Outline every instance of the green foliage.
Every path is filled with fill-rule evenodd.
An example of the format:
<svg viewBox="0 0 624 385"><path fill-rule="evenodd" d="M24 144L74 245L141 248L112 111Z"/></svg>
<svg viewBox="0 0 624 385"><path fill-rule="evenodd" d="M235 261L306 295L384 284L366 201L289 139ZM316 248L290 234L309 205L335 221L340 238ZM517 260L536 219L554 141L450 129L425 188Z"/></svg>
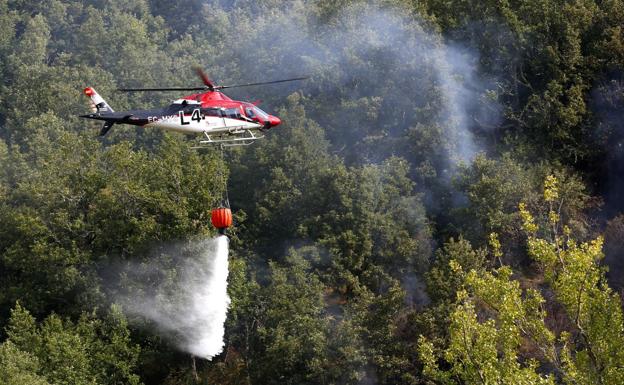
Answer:
<svg viewBox="0 0 624 385"><path fill-rule="evenodd" d="M522 338L531 337L546 345L550 344L554 338L543 322L544 313L540 306L543 300L537 291L530 291L524 296L518 282L510 279L512 271L508 267L503 267L491 273L487 272L478 274L474 269L466 275L466 285L474 294L472 299L465 290L458 292L458 304L450 316L449 341L441 356L451 365L449 370L441 370L436 362L434 346L425 339L421 337L419 351L425 365L424 374L443 383L492 384L554 384L553 378L540 375L537 371L537 363L534 359L522 364L517 353L522 343ZM475 303L485 304L486 310L485 314L494 314L485 321L479 319ZM461 269L460 265L454 263L454 269Z"/></svg>
<svg viewBox="0 0 624 385"><path fill-rule="evenodd" d="M611 164L620 155L621 71L624 66L624 6L621 0L499 2L463 0L389 1L161 1L0 0L0 325L6 331L0 346L0 382L10 384L108 384L144 382L157 384L222 383L417 384L429 380L445 383L622 383L622 311L618 296L608 286L600 263L601 247L591 214L605 188L602 176L622 171ZM210 362L192 361L144 330L130 330L116 307L105 310L115 291L141 289L127 276L111 277L110 266L139 260L146 269L156 262L148 257L155 244L211 235L209 209L221 199L224 178L228 178L235 219L232 242L226 353ZM100 126L76 117L87 111L81 89L92 85L118 110L157 107L179 94L114 94L117 86L186 86L197 84L191 66L202 65L219 84L235 84L310 74L310 81L228 91L234 99L263 100L263 108L281 117L283 124L252 147L226 150L225 163L214 149L195 152L184 137L117 125L104 140L94 138ZM617 282L620 225L617 217L606 232L610 280ZM177 273L169 252L156 257L167 261L163 280Z"/></svg>
<svg viewBox="0 0 624 385"><path fill-rule="evenodd" d="M564 226L563 236L558 233L560 217L554 212L552 203L560 199L559 180L551 175L546 178L543 199L550 207L549 221L552 226L552 239L545 239L537 236L539 228L524 204L520 204L520 214L528 235L528 252L544 273L545 280L570 321L565 330L552 331L548 324L544 296L535 288L521 288L519 280L512 280L512 269L504 266L490 272L472 269L466 275L458 261L450 261L450 268L465 277L462 290L458 291L455 307L451 314L448 340L444 347L438 347L421 336L419 350L425 375L442 383L554 383L553 376L545 376L538 371L540 361L553 366L564 383L613 384L622 381L622 365L624 358L620 348L624 334L621 299L607 286L603 270L598 263L602 256L602 238L579 244L570 237L570 230ZM440 365L441 360L447 364Z"/></svg>
<svg viewBox="0 0 624 385"><path fill-rule="evenodd" d="M568 224L574 236L583 239L589 236L591 229L586 212L597 205L596 201L591 199L583 183L576 174L564 168L554 167L547 164L524 164L512 158L508 153L500 159L491 159L479 154L469 167L464 167L456 178L455 185L466 195L467 205L456 209L458 231L475 243L486 243L490 233L499 234L504 250L502 262L517 267L526 266L525 236L521 228L522 220L517 209L519 202L524 202L528 208L539 214L537 219L541 228L549 228L549 215L543 194L543 180L549 175L556 175L561 182L559 191L560 195L552 204L563 221Z"/></svg>
<svg viewBox="0 0 624 385"><path fill-rule="evenodd" d="M326 141L319 126L305 117L305 109L298 104L297 94L289 98L290 107L280 114L289 124L288 130L260 144L233 165L233 185L241 187L232 192L233 202L240 203L254 224L245 224L245 244L256 244L260 250L274 249L275 243L299 239L313 239L326 248L332 256L336 279L342 280L354 272L369 271L372 277L377 276L376 269L380 268L383 274L398 277L414 272L423 272L426 268L430 251L430 229L420 197L414 190L414 184L409 178L409 164L402 158L390 158L382 164L347 168L339 158L329 155ZM255 189L244 188L255 180L259 181ZM251 169L248 164L257 164Z"/></svg>
<svg viewBox="0 0 624 385"><path fill-rule="evenodd" d="M92 282L97 281L95 263L134 256L147 250L149 241L181 238L186 234L207 233L209 224L207 209L216 202L223 187L215 176L219 160L210 156L201 156L179 141L167 138L155 153L133 150L129 143L121 143L105 149L88 137L60 131L49 125L50 132L39 131L29 144L37 152L23 154L16 147L5 151L6 166L3 181L3 200L0 204L0 217L3 225L0 237L0 263L8 278L2 282L3 301L4 305L20 299L38 315L50 308L71 311L75 305L94 305L102 295Z"/></svg>
<svg viewBox="0 0 624 385"><path fill-rule="evenodd" d="M367 371L366 375L374 378L381 383L394 384L415 384L419 381L410 352L413 348L412 342L403 338L404 330L402 324L407 313L404 307L406 293L398 281L388 283L389 287L381 293L372 292L363 286L356 286L355 291L357 295L346 309L346 314L357 328L361 342L365 348L364 353L368 363L374 370Z"/></svg>
<svg viewBox="0 0 624 385"><path fill-rule="evenodd" d="M588 101L592 98L591 91L596 82L611 78L614 68L622 65L622 32L621 27L624 8L622 1L584 1L569 3L556 0L541 0L518 3L509 2L457 1L449 2L433 0L425 2L425 7L443 29L459 40L472 42L482 52L481 63L485 72L497 74L499 78L496 94L505 105L507 122L498 132L507 135L508 140L521 147L520 152L532 159L537 152L543 157L560 159L576 163L596 156L601 150L590 134L594 122ZM523 133L518 135L516 129Z"/></svg>
<svg viewBox="0 0 624 385"><path fill-rule="evenodd" d="M560 338L563 344L562 361L566 371L564 379L569 383L619 383L623 378L622 364L624 360L620 347L624 339L624 322L620 298L607 284L603 269L598 263L603 258L602 247L603 241L601 237L589 242L579 243L569 237L569 230L564 227L563 236L557 233L559 218L552 210L553 240L549 241L535 236L532 216L525 209L521 207L526 229L529 233L528 248L530 255L543 266L546 281L550 284L557 299L564 307L575 330L563 333ZM558 197L557 179L552 177L547 180L544 195L547 201L555 201ZM572 333L577 335L580 340L576 351L569 345Z"/></svg>
<svg viewBox="0 0 624 385"><path fill-rule="evenodd" d="M38 362L35 357L25 352L20 350L10 341L6 341L0 345L0 379L4 385L46 385L50 383L43 377L37 374L38 368Z"/></svg>
<svg viewBox="0 0 624 385"><path fill-rule="evenodd" d="M1 365L3 369L0 373L10 381L22 380L29 384L47 384L48 382L56 384L140 384L139 378L134 372L140 349L130 341L126 320L116 307L112 307L106 317L99 319L92 314L83 314L77 323L65 320L54 314L50 315L42 323L37 324L29 312L18 303L11 312L11 317L6 329L8 338L0 347Z"/></svg>
<svg viewBox="0 0 624 385"><path fill-rule="evenodd" d="M465 234L477 233L483 237L492 232L510 236L519 231L518 227L519 217L516 209L519 201L535 201L536 191L533 172L506 154L501 160L490 159L483 155L479 155L470 166L463 169L456 181L457 186L466 194L469 204L461 213L468 217ZM480 225L478 229L474 227L475 222Z"/></svg>
<svg viewBox="0 0 624 385"><path fill-rule="evenodd" d="M291 252L287 262L290 266L284 269L272 264L270 282L266 289L266 310L261 325L258 329L258 343L264 351L255 363L255 370L257 377L252 377L252 383L261 380L271 383L282 383L321 382L322 367L327 365L325 351L327 343L325 332L327 325L322 316L323 304L322 299L323 287L320 281L313 275L309 274L309 266L303 257Z"/></svg>
<svg viewBox="0 0 624 385"><path fill-rule="evenodd" d="M452 264L458 264L468 271L473 270L480 271L485 267L486 259L482 250L475 251L467 240L461 238L457 240L451 239L440 249L436 253L436 257L434 262L426 275L429 296L434 303L438 303L448 301L453 301L458 290L460 290L465 279L465 275L462 270L454 269Z"/></svg>

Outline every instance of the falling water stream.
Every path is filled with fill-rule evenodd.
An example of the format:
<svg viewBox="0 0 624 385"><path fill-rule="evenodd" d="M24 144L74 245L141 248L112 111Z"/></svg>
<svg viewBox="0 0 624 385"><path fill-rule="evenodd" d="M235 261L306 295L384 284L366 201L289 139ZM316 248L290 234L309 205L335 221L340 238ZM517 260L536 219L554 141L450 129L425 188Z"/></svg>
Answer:
<svg viewBox="0 0 624 385"><path fill-rule="evenodd" d="M227 290L229 239L225 236L217 237L200 241L192 245L194 255L183 260L176 269L177 277L173 285L164 290L159 290L149 295L135 296L123 299L126 304L126 309L130 313L142 316L154 322L155 326L174 342L182 350L201 358L210 359L222 352L224 345L224 326L230 301Z"/></svg>

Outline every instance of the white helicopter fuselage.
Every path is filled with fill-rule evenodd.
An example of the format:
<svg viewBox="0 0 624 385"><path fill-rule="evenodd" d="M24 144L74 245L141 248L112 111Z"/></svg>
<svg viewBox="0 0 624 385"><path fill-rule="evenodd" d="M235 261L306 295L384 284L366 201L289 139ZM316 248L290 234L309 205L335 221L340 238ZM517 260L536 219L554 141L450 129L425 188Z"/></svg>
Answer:
<svg viewBox="0 0 624 385"><path fill-rule="evenodd" d="M184 114L182 110L177 114L172 115L150 116L147 117L147 123L142 127L149 127L189 134L199 134L203 133L216 134L234 133L243 130L258 130L263 126L255 122L229 118L225 117L209 116L202 114L200 108L194 110L191 114Z"/></svg>
<svg viewBox="0 0 624 385"><path fill-rule="evenodd" d="M271 117L253 105L248 106L249 113L264 114L268 119L265 125L251 119L244 114L243 107L230 108L222 107L202 107L201 103L195 100L183 99L176 100L169 106L160 110L148 110L115 112L93 88L87 87L84 93L91 98L91 106L93 113L80 116L82 117L106 122L100 132L101 136L105 135L114 124L128 124L137 126L168 130L191 135L200 134L204 136L199 141L199 145L218 143L225 145L245 145L263 137L259 132L271 127L271 120L275 125L279 124L279 119Z"/></svg>

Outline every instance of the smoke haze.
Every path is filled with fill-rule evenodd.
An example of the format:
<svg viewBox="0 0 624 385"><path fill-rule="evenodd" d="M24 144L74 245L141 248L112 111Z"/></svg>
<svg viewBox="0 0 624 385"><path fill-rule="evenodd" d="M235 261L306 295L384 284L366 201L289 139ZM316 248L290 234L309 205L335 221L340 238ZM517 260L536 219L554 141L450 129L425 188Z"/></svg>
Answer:
<svg viewBox="0 0 624 385"><path fill-rule="evenodd" d="M379 162L392 155L401 155L416 165L433 165L440 172L460 162L470 162L478 152L483 151L483 145L475 141L473 129L493 126L500 120L500 108L496 102L495 80L481 78L478 70L479 60L475 51L462 46L445 42L441 36L411 14L406 14L400 9L360 3L345 8L340 14L324 17L311 13L301 18L301 2L295 1L282 16L259 13L253 23L254 33L243 37L238 44L222 57L225 63L240 63L227 81L254 81L260 76L269 79L307 74L312 76L308 82L254 90L254 97L281 103L289 93L301 88L307 116L324 127L328 138L336 149L346 148L343 153L346 161L360 163ZM261 60L241 61L250 52L271 52L272 58L267 64ZM232 28L247 24L244 15L234 13L228 16ZM431 141L442 143L443 152L431 153ZM249 91L232 89L232 96L245 98ZM266 106L270 111L277 106Z"/></svg>

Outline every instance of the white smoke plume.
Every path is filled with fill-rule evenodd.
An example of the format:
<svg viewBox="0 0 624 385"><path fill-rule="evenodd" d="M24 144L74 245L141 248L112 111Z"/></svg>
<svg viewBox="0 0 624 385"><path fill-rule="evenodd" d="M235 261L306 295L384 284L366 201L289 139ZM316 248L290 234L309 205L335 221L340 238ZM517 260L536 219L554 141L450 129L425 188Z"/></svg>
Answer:
<svg viewBox="0 0 624 385"><path fill-rule="evenodd" d="M321 17L314 12L315 7L304 0L294 0L277 12L271 9L259 10L248 35L240 36L240 43L218 56L219 68L226 72L233 62L238 64L225 82L251 82L262 74L267 80L309 74L312 80L302 83L286 83L279 86L254 89L254 98L273 101L278 106L290 94L297 90L304 96L301 102L306 108L306 117L314 120L324 128L328 139L349 163L377 163L393 155L403 156L417 168L427 168L433 164L439 174L453 169L458 162L470 163L477 153L486 150L482 139L474 134L496 125L502 112L496 100L497 80L480 77L478 51L446 40L425 21L399 6L391 7L380 1L358 2L341 9L336 15ZM229 18L228 35L246 33L239 27L250 23L245 12L231 12L218 16ZM240 60L252 52L271 52L271 60ZM231 96L245 98L249 91L245 89L231 89Z"/></svg>
<svg viewBox="0 0 624 385"><path fill-rule="evenodd" d="M222 352L224 345L224 326L230 301L227 290L229 239L225 235L192 243L186 248L180 245L180 254L185 258L176 258L173 268L146 267L130 266L130 275L142 282L156 282L150 290L137 290L132 294L126 294L118 300L123 303L127 313L144 317L153 322L156 327L180 349L202 358L211 359Z"/></svg>

